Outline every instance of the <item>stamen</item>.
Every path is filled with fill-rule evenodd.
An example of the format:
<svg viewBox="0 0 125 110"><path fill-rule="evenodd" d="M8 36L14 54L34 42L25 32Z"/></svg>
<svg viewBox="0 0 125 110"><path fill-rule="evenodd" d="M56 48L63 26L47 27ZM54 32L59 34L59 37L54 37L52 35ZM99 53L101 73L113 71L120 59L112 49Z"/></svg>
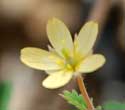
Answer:
<svg viewBox="0 0 125 110"><path fill-rule="evenodd" d="M66 65L66 66L68 70L72 70L73 69L71 65L69 64Z"/></svg>
<svg viewBox="0 0 125 110"><path fill-rule="evenodd" d="M63 54L66 59L70 58L69 57L69 51L67 49L63 48L62 51Z"/></svg>

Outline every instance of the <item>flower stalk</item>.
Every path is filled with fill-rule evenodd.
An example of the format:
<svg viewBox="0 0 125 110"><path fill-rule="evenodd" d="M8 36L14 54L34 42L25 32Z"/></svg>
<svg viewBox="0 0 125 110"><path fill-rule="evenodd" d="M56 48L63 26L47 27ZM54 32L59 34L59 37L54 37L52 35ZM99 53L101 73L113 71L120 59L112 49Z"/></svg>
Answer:
<svg viewBox="0 0 125 110"><path fill-rule="evenodd" d="M91 100L92 99L90 99L88 94L84 83L83 78L81 75L78 75L76 78L78 86L83 97L87 105L87 110L94 110L94 106Z"/></svg>

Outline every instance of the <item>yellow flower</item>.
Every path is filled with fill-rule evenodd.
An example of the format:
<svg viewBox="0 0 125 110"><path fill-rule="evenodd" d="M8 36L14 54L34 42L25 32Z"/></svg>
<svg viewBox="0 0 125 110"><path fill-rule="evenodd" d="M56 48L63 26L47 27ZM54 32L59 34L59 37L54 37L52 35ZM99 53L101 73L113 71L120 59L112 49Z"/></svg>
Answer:
<svg viewBox="0 0 125 110"><path fill-rule="evenodd" d="M46 51L38 48L30 47L23 48L21 51L21 61L28 66L37 69L41 70L45 70L48 75L48 76L42 83L43 86L50 89L55 89L61 87L65 85L71 80L74 75L77 75L81 73L89 73L94 71L101 67L105 62L105 59L103 55L99 54L94 54L92 53L94 44L97 36L98 30L98 25L97 23L92 21L88 22L83 26L78 35L75 36L74 43L73 41L70 33L68 29L64 23L56 18L55 18L48 20L47 28L47 32L49 40L53 47L49 46L49 51Z"/></svg>

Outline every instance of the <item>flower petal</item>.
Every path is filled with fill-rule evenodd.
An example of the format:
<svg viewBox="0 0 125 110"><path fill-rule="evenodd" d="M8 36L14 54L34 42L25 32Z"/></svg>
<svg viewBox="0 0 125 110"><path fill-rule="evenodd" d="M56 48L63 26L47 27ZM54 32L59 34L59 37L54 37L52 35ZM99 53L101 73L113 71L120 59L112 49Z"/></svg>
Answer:
<svg viewBox="0 0 125 110"><path fill-rule="evenodd" d="M60 62L63 60L50 52L48 52L44 50L38 48L28 47L23 49L21 51L21 61L28 66L36 69L43 70L57 70L63 68L56 62Z"/></svg>
<svg viewBox="0 0 125 110"><path fill-rule="evenodd" d="M42 83L42 85L46 88L50 89L54 89L59 88L67 84L71 79L73 75L72 72L59 71L54 73L53 73L48 76Z"/></svg>
<svg viewBox="0 0 125 110"><path fill-rule="evenodd" d="M97 37L98 29L98 24L92 21L88 22L81 28L81 29L78 35L79 36L75 38L75 44L74 42L76 50L76 51L82 53L82 55L86 56L91 49L92 49Z"/></svg>
<svg viewBox="0 0 125 110"><path fill-rule="evenodd" d="M73 44L70 32L69 31L65 24L61 21L55 18L54 18L50 20L49 19L47 26L47 31L48 37L52 45L59 54L62 54L62 50L65 49L71 53L73 49Z"/></svg>
<svg viewBox="0 0 125 110"><path fill-rule="evenodd" d="M78 65L77 70L79 72L85 73L89 73L94 71L103 66L105 62L105 57L104 56L99 54L97 54L89 56L86 58Z"/></svg>

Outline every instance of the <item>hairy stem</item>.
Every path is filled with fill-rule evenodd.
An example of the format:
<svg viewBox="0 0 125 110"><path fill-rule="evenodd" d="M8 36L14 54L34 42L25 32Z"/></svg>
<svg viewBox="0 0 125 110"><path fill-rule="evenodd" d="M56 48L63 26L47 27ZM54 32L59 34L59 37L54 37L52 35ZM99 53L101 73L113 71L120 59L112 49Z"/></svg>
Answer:
<svg viewBox="0 0 125 110"><path fill-rule="evenodd" d="M87 105L87 110L94 110L94 107L88 95L87 90L86 91L85 85L83 81L83 79L81 75L78 75L77 78L77 83L79 87L81 93Z"/></svg>

